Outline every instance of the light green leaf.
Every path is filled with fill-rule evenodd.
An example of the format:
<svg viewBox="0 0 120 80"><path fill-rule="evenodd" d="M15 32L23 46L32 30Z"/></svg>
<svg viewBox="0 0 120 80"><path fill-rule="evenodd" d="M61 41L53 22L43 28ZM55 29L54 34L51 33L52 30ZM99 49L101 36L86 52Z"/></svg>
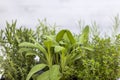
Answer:
<svg viewBox="0 0 120 80"><path fill-rule="evenodd" d="M37 48L38 49L46 55L47 53L47 52L43 46L38 43L35 39L31 37L31 41L32 39L33 43L34 41Z"/></svg>
<svg viewBox="0 0 120 80"><path fill-rule="evenodd" d="M50 70L50 79L53 80L59 80L61 78L61 74L59 68L60 70L60 66L58 65L53 65L51 69Z"/></svg>
<svg viewBox="0 0 120 80"><path fill-rule="evenodd" d="M23 42L19 44L19 47L27 47L36 48L38 47L34 44L29 42Z"/></svg>
<svg viewBox="0 0 120 80"><path fill-rule="evenodd" d="M52 43L53 45L52 41L48 40L45 40L44 43L44 45L48 48L52 47Z"/></svg>
<svg viewBox="0 0 120 80"><path fill-rule="evenodd" d="M55 46L55 51L56 53L61 51L65 51L65 48L60 46Z"/></svg>
<svg viewBox="0 0 120 80"><path fill-rule="evenodd" d="M66 42L70 42L69 38L68 37L66 32L63 37L63 40Z"/></svg>
<svg viewBox="0 0 120 80"><path fill-rule="evenodd" d="M34 50L30 49L31 48L21 48L17 51L20 53L24 52L28 52L29 50L29 52Z"/></svg>
<svg viewBox="0 0 120 80"><path fill-rule="evenodd" d="M27 47L34 48L38 49L45 54L47 53L45 49L44 50L44 46L43 48L39 43L32 44L34 43L27 42L23 42L19 44L19 47Z"/></svg>
<svg viewBox="0 0 120 80"><path fill-rule="evenodd" d="M60 66L58 65L54 65L50 68L51 69L43 73L37 77L37 80L59 80L61 78L61 74L59 70Z"/></svg>
<svg viewBox="0 0 120 80"><path fill-rule="evenodd" d="M43 36L45 37L45 39L52 41L53 41L55 36L51 35L47 36L48 35Z"/></svg>
<svg viewBox="0 0 120 80"><path fill-rule="evenodd" d="M43 46L38 43L36 43L37 48L42 52L45 54L47 54L47 52Z"/></svg>
<svg viewBox="0 0 120 80"><path fill-rule="evenodd" d="M26 80L29 80L32 76L33 74L41 70L46 67L46 64L39 64L37 65L36 65L32 68L27 76Z"/></svg>
<svg viewBox="0 0 120 80"><path fill-rule="evenodd" d="M33 55L38 56L38 54L36 53L37 52L32 49L28 48L21 48L17 51L20 53L26 52L24 53L26 53L25 56L27 57L28 56L32 56Z"/></svg>

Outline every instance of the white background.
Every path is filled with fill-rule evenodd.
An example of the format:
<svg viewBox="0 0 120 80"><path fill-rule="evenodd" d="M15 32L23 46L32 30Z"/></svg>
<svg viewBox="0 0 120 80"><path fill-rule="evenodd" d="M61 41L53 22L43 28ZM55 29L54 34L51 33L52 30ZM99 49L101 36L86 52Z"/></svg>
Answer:
<svg viewBox="0 0 120 80"><path fill-rule="evenodd" d="M10 22L13 20L17 20L17 22L18 26L22 26L21 25L29 27L35 28L35 27L38 23L38 19L42 20L42 19L46 18L48 23L53 24L55 23L63 28L68 28L74 31L78 31L76 25L77 27L77 22L80 20L84 21L86 24L90 24L95 21L97 22L97 24L105 30L105 29L110 27L112 23L112 18L118 14L120 13L120 0L0 0L0 28L6 27L5 26L5 24L6 20Z"/></svg>

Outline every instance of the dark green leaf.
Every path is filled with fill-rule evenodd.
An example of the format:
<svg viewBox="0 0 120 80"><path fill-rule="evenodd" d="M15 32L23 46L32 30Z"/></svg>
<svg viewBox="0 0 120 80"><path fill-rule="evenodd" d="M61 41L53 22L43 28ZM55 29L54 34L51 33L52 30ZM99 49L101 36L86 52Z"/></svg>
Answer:
<svg viewBox="0 0 120 80"><path fill-rule="evenodd" d="M67 31L67 35L71 43L74 44L76 42L72 34L68 29Z"/></svg>
<svg viewBox="0 0 120 80"><path fill-rule="evenodd" d="M58 43L61 39L62 40L63 37L66 31L67 30L62 30L57 34L56 39L56 40Z"/></svg>

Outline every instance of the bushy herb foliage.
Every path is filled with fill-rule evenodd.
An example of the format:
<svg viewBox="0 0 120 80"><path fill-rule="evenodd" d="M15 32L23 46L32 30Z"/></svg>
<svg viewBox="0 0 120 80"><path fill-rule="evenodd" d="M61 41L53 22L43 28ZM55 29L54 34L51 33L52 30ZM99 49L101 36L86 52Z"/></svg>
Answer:
<svg viewBox="0 0 120 80"><path fill-rule="evenodd" d="M1 64L0 66L3 70L4 71L3 76L4 76L6 80L58 80L115 80L120 77L120 36L118 33L115 38L115 33L114 36L114 40L113 42L113 37L105 37L103 38L94 32L91 35L90 32L91 28L93 32L93 29L88 26L85 26L82 30L81 34L77 34L73 35L69 30L64 29L57 32L56 31L55 27L50 28L50 25L46 25L46 23L42 22L41 21L39 25L36 30L37 31L30 30L32 29L22 28L16 28L16 22L13 22L11 26L8 22L6 27L5 30L1 30L1 35L0 44L3 48L2 54L5 57L1 56L0 59ZM38 60L34 59L38 56Z"/></svg>
<svg viewBox="0 0 120 80"><path fill-rule="evenodd" d="M31 56L27 57L23 54L21 54L18 52L19 48L18 44L25 41L31 42L30 38L31 36L34 37L33 31L31 29L23 28L22 27L18 29L16 27L16 21L14 22L11 23L13 24L9 24L7 21L6 25L7 23L7 28L6 26L5 30L1 30L0 43L1 48L2 46L2 54L4 54L4 56L1 62L1 66L4 72L3 75L4 76L6 80L25 80L28 73L32 66L35 65L35 61L33 60L35 56Z"/></svg>

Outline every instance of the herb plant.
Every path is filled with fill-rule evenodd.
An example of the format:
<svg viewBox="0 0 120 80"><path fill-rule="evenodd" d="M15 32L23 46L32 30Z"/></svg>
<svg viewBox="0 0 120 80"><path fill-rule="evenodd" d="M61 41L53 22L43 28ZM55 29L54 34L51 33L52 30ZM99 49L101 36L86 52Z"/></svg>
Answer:
<svg viewBox="0 0 120 80"><path fill-rule="evenodd" d="M120 76L120 34L115 34L115 32L113 37L106 36L108 37L100 37L100 31L97 30L97 26L98 25L94 24L93 28L89 27L88 25L83 28L82 29L80 33L81 34L72 34L71 30L63 29L57 32L56 28L46 24L46 21L40 23L36 30L29 29L20 27L21 28L16 28L16 21L11 24L11 26L8 22L6 28L0 32L0 44L2 53L0 56L0 66L1 70L0 71L5 79L6 80L115 80L119 78ZM116 23L115 27L114 32L117 31L118 27L118 19L116 19Z"/></svg>

